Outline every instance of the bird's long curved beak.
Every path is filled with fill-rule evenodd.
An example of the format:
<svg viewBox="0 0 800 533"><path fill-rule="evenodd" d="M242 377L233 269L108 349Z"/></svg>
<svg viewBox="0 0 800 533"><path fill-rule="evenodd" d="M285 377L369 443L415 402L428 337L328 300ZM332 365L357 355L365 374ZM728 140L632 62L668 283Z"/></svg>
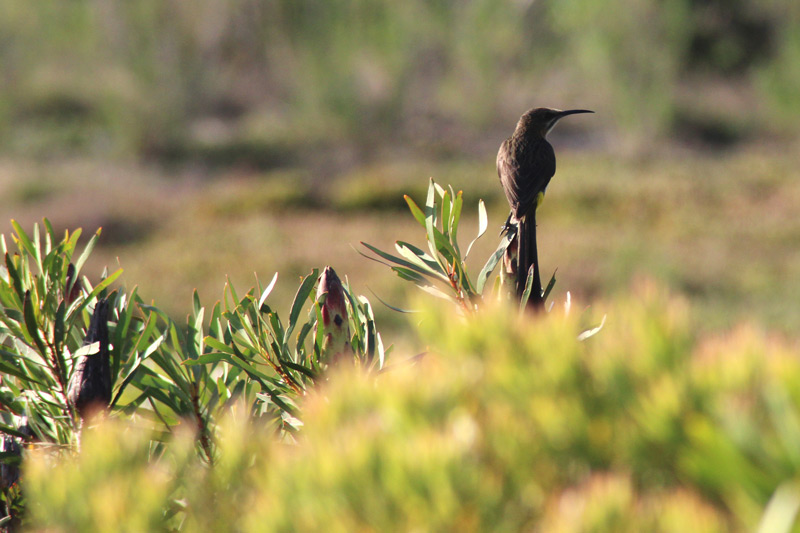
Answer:
<svg viewBox="0 0 800 533"><path fill-rule="evenodd" d="M575 114L586 113L594 113L594 111L588 110L579 109L576 109L572 110L567 110L561 111L558 115L559 119L569 115Z"/></svg>

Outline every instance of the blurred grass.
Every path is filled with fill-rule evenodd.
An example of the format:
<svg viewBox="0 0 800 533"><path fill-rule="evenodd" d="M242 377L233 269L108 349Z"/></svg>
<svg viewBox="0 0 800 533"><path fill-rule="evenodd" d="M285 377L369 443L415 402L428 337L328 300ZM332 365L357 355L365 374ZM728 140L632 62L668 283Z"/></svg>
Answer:
<svg viewBox="0 0 800 533"><path fill-rule="evenodd" d="M77 0L70 2L7 2L0 6L0 129L5 150L40 157L66 152L139 156L165 163L199 161L214 165L245 162L265 168L313 157L313 151L349 143L368 153L390 143L431 151L463 152L493 129L505 128L532 104L605 110L605 118L588 127L610 134L623 149L646 149L661 139L693 137L730 145L756 134L798 136L796 95L800 87L800 11L792 0L667 0L653 4L638 0L533 2L498 0L446 1L335 0L321 5L310 0L191 0L186 2Z"/></svg>

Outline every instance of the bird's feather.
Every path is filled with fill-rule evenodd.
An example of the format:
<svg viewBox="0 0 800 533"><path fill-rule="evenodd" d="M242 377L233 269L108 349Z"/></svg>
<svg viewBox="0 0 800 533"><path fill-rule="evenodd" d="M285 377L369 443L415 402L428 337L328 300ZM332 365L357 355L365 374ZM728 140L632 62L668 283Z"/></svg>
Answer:
<svg viewBox="0 0 800 533"><path fill-rule="evenodd" d="M497 159L497 170L503 188L515 217L519 219L526 215L531 209L535 209L541 201L537 197L544 192L556 170L554 149L545 138L530 140L513 136L501 144Z"/></svg>

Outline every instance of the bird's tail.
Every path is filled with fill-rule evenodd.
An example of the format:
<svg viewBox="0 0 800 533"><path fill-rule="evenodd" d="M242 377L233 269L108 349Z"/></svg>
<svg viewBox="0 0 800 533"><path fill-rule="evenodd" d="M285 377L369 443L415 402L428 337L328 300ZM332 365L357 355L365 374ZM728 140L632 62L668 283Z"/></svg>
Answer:
<svg viewBox="0 0 800 533"><path fill-rule="evenodd" d="M535 210L533 210L518 221L518 240L519 244L518 255L517 282L516 286L518 297L522 298L526 288L529 274L532 277L532 283L529 297L527 303L528 308L538 311L543 309L544 305L538 259L536 233Z"/></svg>

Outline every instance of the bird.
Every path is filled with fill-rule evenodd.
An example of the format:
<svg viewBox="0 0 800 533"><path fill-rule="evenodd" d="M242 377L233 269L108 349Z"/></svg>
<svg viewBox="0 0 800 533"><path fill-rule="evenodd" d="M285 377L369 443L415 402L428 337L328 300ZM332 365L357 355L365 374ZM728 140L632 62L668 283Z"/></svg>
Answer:
<svg viewBox="0 0 800 533"><path fill-rule="evenodd" d="M82 420L97 412L107 408L111 400L112 387L111 378L108 323L109 309L109 304L107 300L101 299L97 301L83 345L85 349L97 343L97 349L91 348L91 352L79 355L67 389L67 401Z"/></svg>
<svg viewBox="0 0 800 533"><path fill-rule="evenodd" d="M545 191L556 170L556 157L552 146L545 137L560 119L573 114L590 113L594 111L582 109L563 110L548 108L532 108L521 116L512 135L501 144L496 161L498 176L511 209L507 226L516 221L517 256L516 291L519 298L523 296L530 270L533 269L533 283L527 305L534 310L544 309L537 254L535 214L544 197Z"/></svg>

